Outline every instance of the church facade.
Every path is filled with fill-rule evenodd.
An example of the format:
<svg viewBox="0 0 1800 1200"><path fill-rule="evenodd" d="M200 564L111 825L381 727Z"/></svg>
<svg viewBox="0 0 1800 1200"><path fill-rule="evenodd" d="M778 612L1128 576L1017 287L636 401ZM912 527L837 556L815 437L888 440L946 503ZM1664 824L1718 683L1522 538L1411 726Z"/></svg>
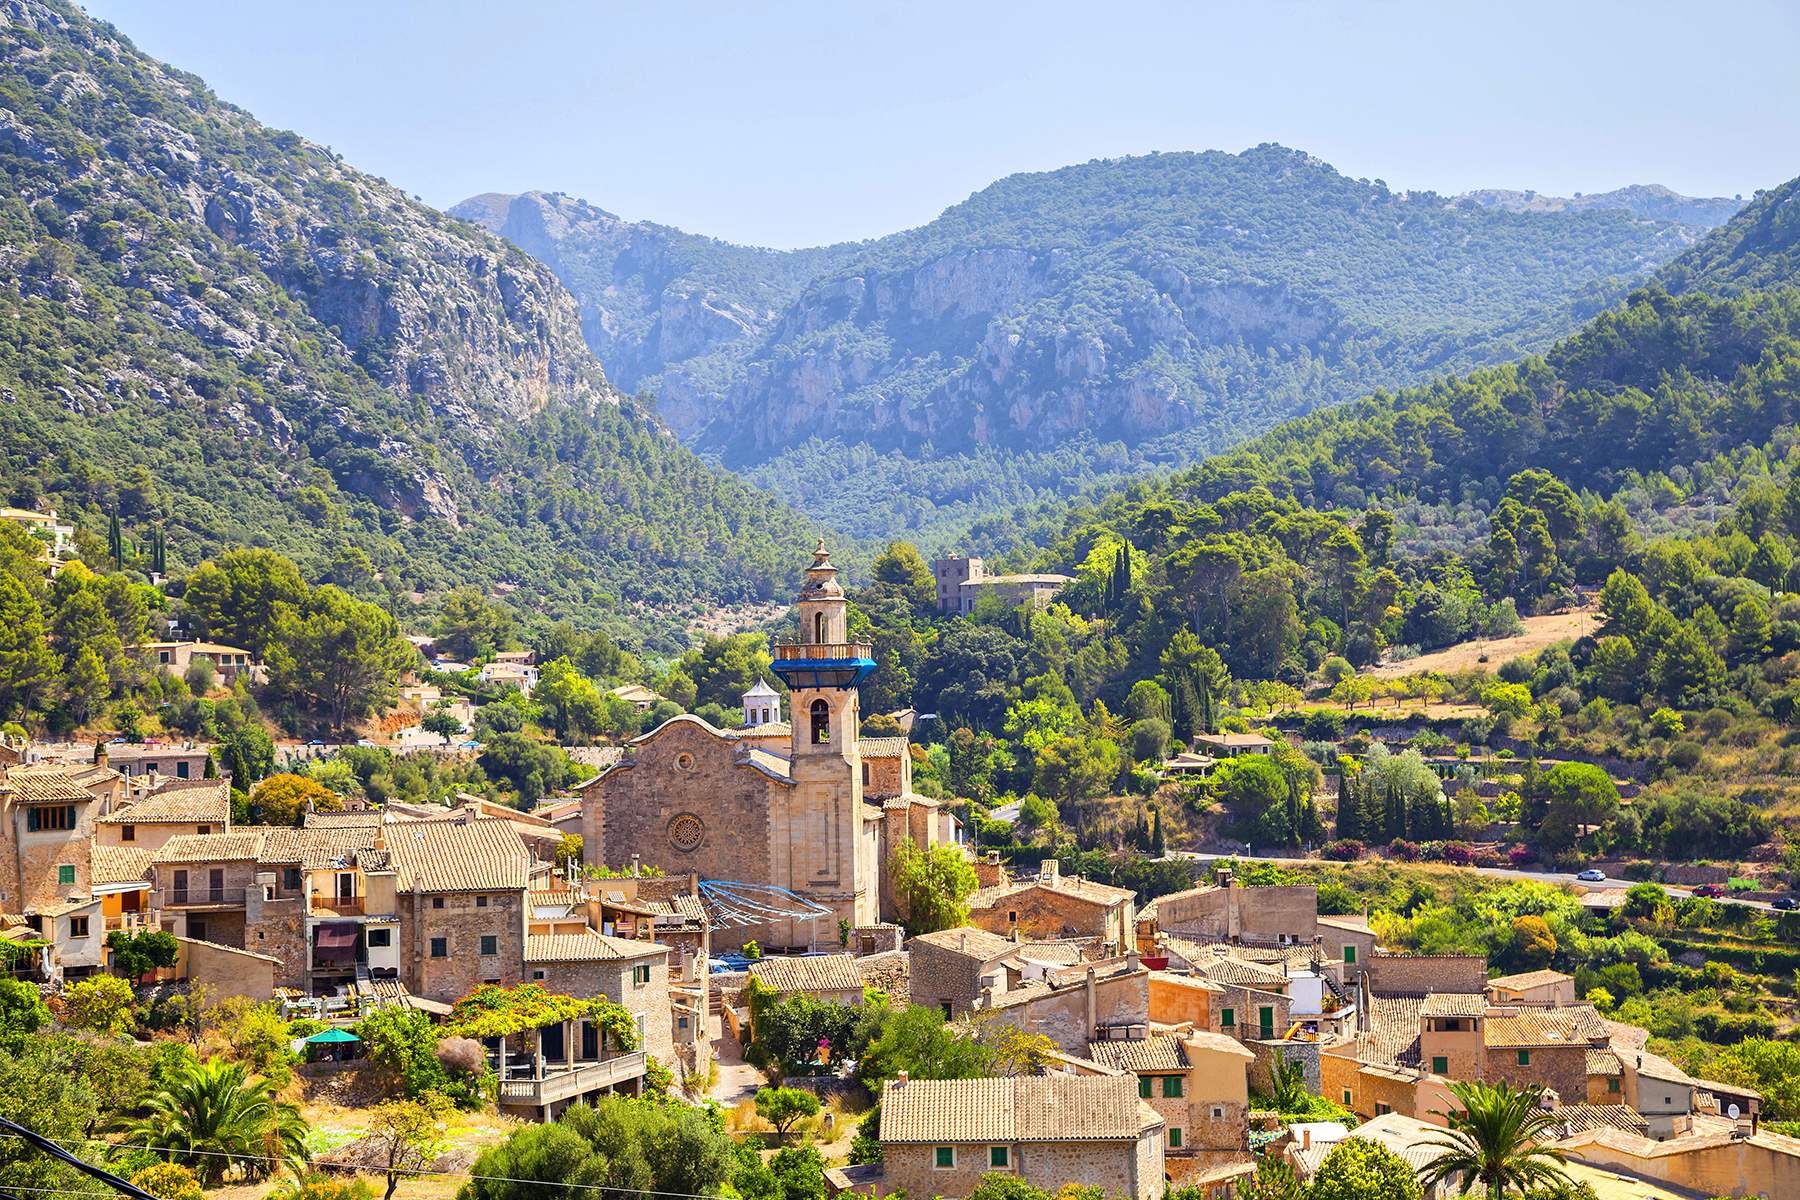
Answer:
<svg viewBox="0 0 1800 1200"><path fill-rule="evenodd" d="M633 740L623 757L582 790L584 859L616 866L636 860L674 874L692 872L705 882L748 884L764 890L777 914L825 910L830 915L783 916L716 929L712 945L723 949L754 940L767 949L837 949L841 920L860 928L893 917L891 898L884 903L884 866L900 839L935 846L944 832L936 801L912 795L910 761L904 739L861 739L858 686L874 668L870 646L848 642L846 598L821 540L795 606L799 637L774 646L774 669L789 686L791 720L784 731L776 722L759 723L742 733L721 730L693 715L680 716ZM761 716L766 697L744 700Z"/></svg>

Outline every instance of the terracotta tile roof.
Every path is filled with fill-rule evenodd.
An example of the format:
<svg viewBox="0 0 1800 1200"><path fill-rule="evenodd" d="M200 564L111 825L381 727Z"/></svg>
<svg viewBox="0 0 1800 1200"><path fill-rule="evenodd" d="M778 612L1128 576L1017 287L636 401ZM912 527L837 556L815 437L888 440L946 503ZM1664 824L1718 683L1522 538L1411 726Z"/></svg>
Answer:
<svg viewBox="0 0 1800 1200"><path fill-rule="evenodd" d="M1135 1141L1144 1130L1163 1123L1161 1117L1140 1107L1137 1080L1131 1075L1112 1076L1073 1076L888 1082L882 1094L882 1141L896 1143L1100 1141Z"/></svg>
<svg viewBox="0 0 1800 1200"><path fill-rule="evenodd" d="M95 796L75 782L69 769L58 765L43 764L38 765L14 767L4 773L3 785L13 788L16 802L23 804L92 802Z"/></svg>
<svg viewBox="0 0 1800 1200"><path fill-rule="evenodd" d="M111 783L112 781L125 778L121 773L106 767L91 766L73 770L70 776L71 781L84 788L90 789L96 786Z"/></svg>
<svg viewBox="0 0 1800 1200"><path fill-rule="evenodd" d="M758 738L791 737L792 729L790 724L783 722L769 722L737 728L731 732L739 737Z"/></svg>
<svg viewBox="0 0 1800 1200"><path fill-rule="evenodd" d="M1696 1081L1671 1061L1661 1056L1648 1052L1644 1052L1636 1058L1638 1074L1662 1081L1676 1082L1696 1087Z"/></svg>
<svg viewBox="0 0 1800 1200"><path fill-rule="evenodd" d="M273 865L297 865L311 867L324 867L336 859L342 859L358 851L372 847L380 831L375 826L360 827L312 828L271 828L266 831L260 862Z"/></svg>
<svg viewBox="0 0 1800 1200"><path fill-rule="evenodd" d="M909 945L923 944L934 948L955 952L984 962L1000 958L1019 949L1014 943L988 931L970 927L958 927L916 937L909 940Z"/></svg>
<svg viewBox="0 0 1800 1200"><path fill-rule="evenodd" d="M1057 895L1100 906L1110 906L1135 898L1135 891L1061 876L1054 886L1035 878L980 889L972 895L969 902L971 910L993 909L1007 899L1039 888Z"/></svg>
<svg viewBox="0 0 1800 1200"><path fill-rule="evenodd" d="M745 757L741 760L761 769L770 774L782 778L790 778L790 763L787 758L756 747L747 747L742 751Z"/></svg>
<svg viewBox="0 0 1800 1200"><path fill-rule="evenodd" d="M657 943L625 939L590 932L583 934L532 935L526 937L524 960L533 963L605 961L647 957L654 955L666 956L667 948Z"/></svg>
<svg viewBox="0 0 1800 1200"><path fill-rule="evenodd" d="M856 968L853 956L846 953L837 953L793 958L775 957L752 961L747 971L767 986L783 993L824 991L861 990L864 981Z"/></svg>
<svg viewBox="0 0 1800 1200"><path fill-rule="evenodd" d="M397 877L397 892L411 892L416 882L423 892L490 891L524 891L528 882L528 851L512 823L503 819L473 819L463 823L451 821L414 822L390 830L389 852Z"/></svg>
<svg viewBox="0 0 1800 1200"><path fill-rule="evenodd" d="M1762 1093L1749 1087L1697 1078L1692 1081L1697 1087L1716 1095L1721 1094L1731 1097L1743 1096L1760 1100L1764 1098Z"/></svg>
<svg viewBox="0 0 1800 1200"><path fill-rule="evenodd" d="M263 831L245 833L239 832L200 835L188 834L174 836L151 856L151 862L157 864L258 861L264 840Z"/></svg>
<svg viewBox="0 0 1800 1200"><path fill-rule="evenodd" d="M859 738L858 743L859 755L864 758L899 758L907 753L908 739L904 737L886 737L884 738Z"/></svg>
<svg viewBox="0 0 1800 1200"><path fill-rule="evenodd" d="M1016 945L1016 952L1020 958L1042 963L1049 963L1059 966L1068 966L1084 960L1086 951L1092 950L1097 944L1093 941L1027 941Z"/></svg>
<svg viewBox="0 0 1800 1200"><path fill-rule="evenodd" d="M1494 978L1487 981L1488 988L1521 991L1572 980L1572 976L1551 970L1540 970Z"/></svg>
<svg viewBox="0 0 1800 1200"><path fill-rule="evenodd" d="M152 857L147 850L134 846L107 846L94 841L90 845L90 882L95 885L140 881L147 877Z"/></svg>
<svg viewBox="0 0 1800 1200"><path fill-rule="evenodd" d="M1606 1032L1591 1009L1565 1008L1549 1010L1522 1010L1516 1016L1504 1017L1488 1016L1484 1022L1484 1042L1489 1047L1582 1046L1593 1040L1605 1040Z"/></svg>
<svg viewBox="0 0 1800 1200"><path fill-rule="evenodd" d="M1420 1013L1421 1017L1449 1016L1462 1017L1481 1017L1486 1010L1487 1002L1484 994L1440 992L1430 994L1425 997Z"/></svg>
<svg viewBox="0 0 1800 1200"><path fill-rule="evenodd" d="M1190 1053L1202 1051L1229 1054L1249 1061L1255 1059L1256 1055L1244 1043L1229 1035L1203 1030L1196 1030L1180 1035L1181 1040L1190 1046Z"/></svg>
<svg viewBox="0 0 1800 1200"><path fill-rule="evenodd" d="M1617 1054L1609 1049L1589 1047L1586 1052L1586 1074L1609 1076L1622 1074L1622 1064Z"/></svg>
<svg viewBox="0 0 1800 1200"><path fill-rule="evenodd" d="M1603 1128L1614 1128L1641 1135L1647 1135L1648 1123L1639 1114L1624 1104L1610 1105L1594 1105L1583 1104L1559 1107L1553 1114L1559 1123L1568 1125L1574 1133Z"/></svg>
<svg viewBox="0 0 1800 1200"><path fill-rule="evenodd" d="M161 824L165 823L226 825L230 815L230 780L185 781L185 786L174 787L164 784L140 801L98 819L101 824Z"/></svg>
<svg viewBox="0 0 1800 1200"><path fill-rule="evenodd" d="M304 814L302 828L309 829L366 827L372 828L384 824L384 813L379 809L357 811L308 812Z"/></svg>
<svg viewBox="0 0 1800 1200"><path fill-rule="evenodd" d="M1193 963L1193 970L1215 982L1240 985L1263 986L1274 984L1285 985L1289 980L1285 970L1233 958L1203 957Z"/></svg>
<svg viewBox="0 0 1800 1200"><path fill-rule="evenodd" d="M1180 1041L1169 1035L1157 1035L1138 1040L1118 1040L1089 1041L1088 1057L1095 1062L1122 1070L1136 1072L1184 1072L1192 1066Z"/></svg>
<svg viewBox="0 0 1800 1200"><path fill-rule="evenodd" d="M885 813L882 809L864 803L861 807L861 818L866 821L880 821L885 820Z"/></svg>
<svg viewBox="0 0 1800 1200"><path fill-rule="evenodd" d="M1419 1064L1420 1016L1425 997L1393 997L1373 996L1370 1005L1370 1031L1355 1038L1358 1058L1371 1062L1415 1066Z"/></svg>

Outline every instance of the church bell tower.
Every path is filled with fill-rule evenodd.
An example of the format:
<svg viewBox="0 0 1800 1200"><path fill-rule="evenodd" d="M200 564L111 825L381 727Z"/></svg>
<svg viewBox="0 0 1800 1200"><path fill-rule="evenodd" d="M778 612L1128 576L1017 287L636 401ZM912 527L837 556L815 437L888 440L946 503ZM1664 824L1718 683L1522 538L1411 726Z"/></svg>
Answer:
<svg viewBox="0 0 1800 1200"><path fill-rule="evenodd" d="M862 824L862 764L858 744L860 719L858 686L875 668L871 646L848 642L847 601L821 538L794 608L798 619L797 641L775 645L773 668L790 687L791 746L788 772L796 785L787 824L792 835L786 847L777 847L777 857L787 857L793 882L858 925L871 920L877 898L871 881L857 878L857 844Z"/></svg>

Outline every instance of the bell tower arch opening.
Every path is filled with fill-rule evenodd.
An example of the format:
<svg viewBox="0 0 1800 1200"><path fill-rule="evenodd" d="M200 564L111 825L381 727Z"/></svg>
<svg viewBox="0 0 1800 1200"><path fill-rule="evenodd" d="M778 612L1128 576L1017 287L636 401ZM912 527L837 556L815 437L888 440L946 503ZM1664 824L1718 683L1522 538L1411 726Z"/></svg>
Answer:
<svg viewBox="0 0 1800 1200"><path fill-rule="evenodd" d="M824 698L814 699L810 707L810 722L811 744L818 745L830 745L830 706Z"/></svg>

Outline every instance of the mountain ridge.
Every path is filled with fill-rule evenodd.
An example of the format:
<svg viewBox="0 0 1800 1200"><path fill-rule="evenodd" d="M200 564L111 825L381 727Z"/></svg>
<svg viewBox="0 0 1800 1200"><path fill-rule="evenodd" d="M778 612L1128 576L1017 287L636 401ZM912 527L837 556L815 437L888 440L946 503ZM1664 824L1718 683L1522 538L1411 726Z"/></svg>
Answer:
<svg viewBox="0 0 1800 1200"><path fill-rule="evenodd" d="M1079 445L1122 465L1120 478L1203 458L1296 414L1442 372L1501 362L1549 343L1700 239L1700 227L1591 203L1574 212L1530 213L1345 177L1311 155L1268 144L1245 152L1138 156L1001 179L916 230L818 251L760 252L617 217L555 193L493 194L459 205L554 267L582 300L584 333L615 377L656 395L658 410L686 443L837 526L867 537L899 529L945 536L994 509L1068 492L1056 464ZM866 486L854 479L818 481L819 447L898 459ZM956 482L973 470L1009 478L976 501ZM888 495L902 477L917 491L904 502Z"/></svg>

